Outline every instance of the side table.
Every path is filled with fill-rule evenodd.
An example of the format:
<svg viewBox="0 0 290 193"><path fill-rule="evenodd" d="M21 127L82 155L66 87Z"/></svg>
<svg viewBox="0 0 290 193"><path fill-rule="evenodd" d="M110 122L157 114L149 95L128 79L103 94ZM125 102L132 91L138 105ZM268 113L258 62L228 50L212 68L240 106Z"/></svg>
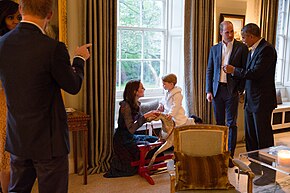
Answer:
<svg viewBox="0 0 290 193"><path fill-rule="evenodd" d="M88 152L87 144L88 142L88 121L90 120L90 116L80 111L75 111L67 114L69 131L73 132L72 133L73 141L73 149L74 169L74 173L77 173L78 160L77 155L77 136L81 131L83 135L83 139L82 143L83 149L82 148L83 154L83 170L84 168L83 184L86 185L87 183L87 178Z"/></svg>

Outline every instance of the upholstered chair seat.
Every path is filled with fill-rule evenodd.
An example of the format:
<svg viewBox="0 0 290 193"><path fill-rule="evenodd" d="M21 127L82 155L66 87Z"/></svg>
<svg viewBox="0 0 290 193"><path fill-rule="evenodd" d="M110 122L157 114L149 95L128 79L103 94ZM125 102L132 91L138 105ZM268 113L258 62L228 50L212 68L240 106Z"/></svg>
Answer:
<svg viewBox="0 0 290 193"><path fill-rule="evenodd" d="M176 127L174 131L174 148L175 170L169 171L171 182L171 193L192 193L207 192L212 193L219 192L240 192L232 185L231 185L228 179L228 168L230 156L228 149L228 127L224 126L199 124L195 125ZM248 176L247 192L252 193L252 181L254 177L254 174L248 166L239 160L233 159L233 163L241 170L245 172Z"/></svg>

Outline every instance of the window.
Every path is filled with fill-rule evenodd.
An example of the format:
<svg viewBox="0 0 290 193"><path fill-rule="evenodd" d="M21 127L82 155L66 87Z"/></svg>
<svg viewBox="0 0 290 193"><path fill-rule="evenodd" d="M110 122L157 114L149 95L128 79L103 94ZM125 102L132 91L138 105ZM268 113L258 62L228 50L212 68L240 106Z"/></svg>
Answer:
<svg viewBox="0 0 290 193"><path fill-rule="evenodd" d="M115 112L117 121L118 115L119 103L122 99L123 90L127 81L131 79L140 79L146 88L145 95L142 99L142 102L159 99L164 95L164 91L161 85L161 77L165 74L171 72L176 74L178 78L178 86L183 87L184 83L184 76L183 37L183 23L184 1L176 0L118 0L118 21L117 44L116 96Z"/></svg>
<svg viewBox="0 0 290 193"><path fill-rule="evenodd" d="M116 83L117 99L121 99L126 82L131 79L140 79L146 89L145 96L151 96L162 95L162 90L160 82L160 76L164 74L165 65L166 39L167 30L166 27L166 0L118 0L118 21L117 44L117 62Z"/></svg>
<svg viewBox="0 0 290 193"><path fill-rule="evenodd" d="M290 1L288 0L279 0L278 16L277 29L276 44L277 56L276 73L275 80L277 85L290 86L289 73L289 50L290 40L288 31L289 29L289 17L290 17L289 13Z"/></svg>

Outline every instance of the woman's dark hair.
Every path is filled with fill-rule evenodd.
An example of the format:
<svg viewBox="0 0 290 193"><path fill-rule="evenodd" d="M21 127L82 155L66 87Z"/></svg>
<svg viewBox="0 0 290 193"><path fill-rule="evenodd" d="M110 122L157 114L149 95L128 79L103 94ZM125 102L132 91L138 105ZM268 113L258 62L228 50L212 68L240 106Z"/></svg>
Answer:
<svg viewBox="0 0 290 193"><path fill-rule="evenodd" d="M19 6L16 2L9 0L0 0L0 36L1 36L8 32L9 30L6 25L5 20L5 19L8 15L12 15L15 14L18 10L18 6Z"/></svg>
<svg viewBox="0 0 290 193"><path fill-rule="evenodd" d="M138 90L140 86L141 81L139 80L131 80L126 84L125 89L123 95L123 99L130 105L132 112L132 114L138 113L139 111L139 103L136 99L136 93Z"/></svg>

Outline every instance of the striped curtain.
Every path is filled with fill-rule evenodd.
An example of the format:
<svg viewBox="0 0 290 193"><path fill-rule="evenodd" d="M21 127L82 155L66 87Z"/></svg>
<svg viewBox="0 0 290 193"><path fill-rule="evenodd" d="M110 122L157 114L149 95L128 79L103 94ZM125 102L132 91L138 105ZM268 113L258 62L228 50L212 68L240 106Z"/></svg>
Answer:
<svg viewBox="0 0 290 193"><path fill-rule="evenodd" d="M86 65L86 73L84 102L85 100L85 111L91 116L88 143L88 153L89 173L99 173L107 171L109 168L109 162L112 152L112 139L114 128L114 114L116 79L116 56L117 34L117 1L113 0L107 0L103 1L97 0L88 0L83 1L86 21L84 23L86 42L90 42L93 43L91 56Z"/></svg>
<svg viewBox="0 0 290 193"><path fill-rule="evenodd" d="M279 0L262 0L261 9L261 16L260 20L261 32L262 37L263 37L269 42L275 46L276 37L276 33L278 12L278 4Z"/></svg>
<svg viewBox="0 0 290 193"><path fill-rule="evenodd" d="M186 102L188 100L187 109L190 114L195 114L201 117L205 123L213 123L213 117L211 108L211 104L207 102L206 97L205 86L207 63L210 48L213 43L214 21L214 0L185 0L184 42L184 55L185 59L184 63L185 73L185 92Z"/></svg>

